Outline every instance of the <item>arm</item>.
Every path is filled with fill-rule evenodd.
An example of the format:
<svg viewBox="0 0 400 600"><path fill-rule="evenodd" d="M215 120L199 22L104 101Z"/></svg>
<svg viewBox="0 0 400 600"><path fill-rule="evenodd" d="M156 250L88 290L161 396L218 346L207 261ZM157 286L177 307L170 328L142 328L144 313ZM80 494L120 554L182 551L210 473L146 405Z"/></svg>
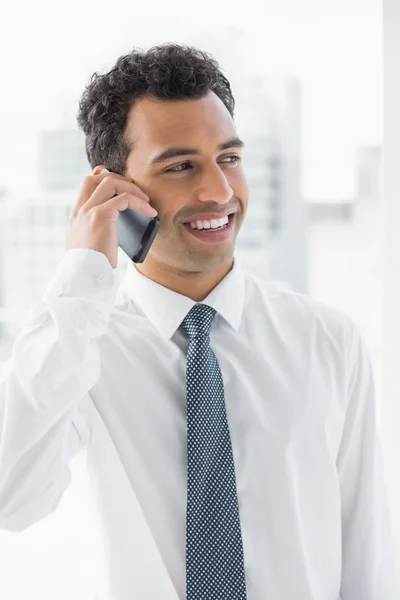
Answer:
<svg viewBox="0 0 400 600"><path fill-rule="evenodd" d="M100 361L96 339L105 332L115 299L117 284L115 273L105 255L94 250L78 248L68 251L55 272L42 301L31 310L13 346L11 356L0 376L0 528L16 531L21 531L54 511L71 480L68 462L88 441L90 432L80 409L84 401L88 402L88 392L98 379L100 372Z"/></svg>
<svg viewBox="0 0 400 600"><path fill-rule="evenodd" d="M341 494L342 516L342 572L341 595L343 600L394 600L395 596L394 572L390 517L376 414L375 386L371 362L366 345L356 325L352 323L348 332L347 359L347 379L348 401L342 437L337 459L337 467Z"/></svg>

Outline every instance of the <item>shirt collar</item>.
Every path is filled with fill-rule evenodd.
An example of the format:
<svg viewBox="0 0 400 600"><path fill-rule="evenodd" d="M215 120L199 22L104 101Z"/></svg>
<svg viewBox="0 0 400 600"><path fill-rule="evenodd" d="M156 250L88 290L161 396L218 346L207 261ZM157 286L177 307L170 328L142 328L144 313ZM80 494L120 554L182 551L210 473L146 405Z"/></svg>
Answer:
<svg viewBox="0 0 400 600"><path fill-rule="evenodd" d="M138 271L134 263L130 262L127 267L122 286L164 338L170 339L179 327L187 314L196 302L190 298L169 289L148 278ZM235 254L233 268L202 302L214 308L227 322L235 331L239 330L240 323L244 305L244 297L245 289L244 272L239 260Z"/></svg>

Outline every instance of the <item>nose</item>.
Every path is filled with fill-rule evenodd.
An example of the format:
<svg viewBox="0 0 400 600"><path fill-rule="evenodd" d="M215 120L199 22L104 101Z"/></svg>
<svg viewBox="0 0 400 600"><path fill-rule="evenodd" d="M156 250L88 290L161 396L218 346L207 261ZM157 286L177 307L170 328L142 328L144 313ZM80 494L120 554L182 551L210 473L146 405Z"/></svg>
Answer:
<svg viewBox="0 0 400 600"><path fill-rule="evenodd" d="M220 204L226 204L233 196L233 190L230 186L228 181L222 169L216 164L214 164L205 171L200 185L197 192L198 201L207 202L214 202Z"/></svg>

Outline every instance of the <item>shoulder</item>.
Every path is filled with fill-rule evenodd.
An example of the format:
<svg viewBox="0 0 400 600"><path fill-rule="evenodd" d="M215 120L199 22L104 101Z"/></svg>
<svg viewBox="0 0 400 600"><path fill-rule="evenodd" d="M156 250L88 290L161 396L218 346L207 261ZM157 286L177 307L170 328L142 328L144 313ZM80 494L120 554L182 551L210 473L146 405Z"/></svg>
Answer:
<svg viewBox="0 0 400 600"><path fill-rule="evenodd" d="M361 333L359 327L350 315L341 309L305 294L295 291L287 284L281 281L264 279L245 271L245 309L248 314L263 315L272 323L291 329L306 331L321 331L328 335L343 337L343 341Z"/></svg>

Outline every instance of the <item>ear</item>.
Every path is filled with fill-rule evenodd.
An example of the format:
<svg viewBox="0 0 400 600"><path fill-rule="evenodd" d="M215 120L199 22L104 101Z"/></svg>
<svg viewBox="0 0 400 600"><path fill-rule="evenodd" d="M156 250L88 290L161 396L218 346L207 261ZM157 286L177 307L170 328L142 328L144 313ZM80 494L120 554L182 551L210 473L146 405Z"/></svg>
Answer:
<svg viewBox="0 0 400 600"><path fill-rule="evenodd" d="M101 173L101 171L105 168L104 165L100 165L96 166L93 170L93 175L97 175Z"/></svg>

